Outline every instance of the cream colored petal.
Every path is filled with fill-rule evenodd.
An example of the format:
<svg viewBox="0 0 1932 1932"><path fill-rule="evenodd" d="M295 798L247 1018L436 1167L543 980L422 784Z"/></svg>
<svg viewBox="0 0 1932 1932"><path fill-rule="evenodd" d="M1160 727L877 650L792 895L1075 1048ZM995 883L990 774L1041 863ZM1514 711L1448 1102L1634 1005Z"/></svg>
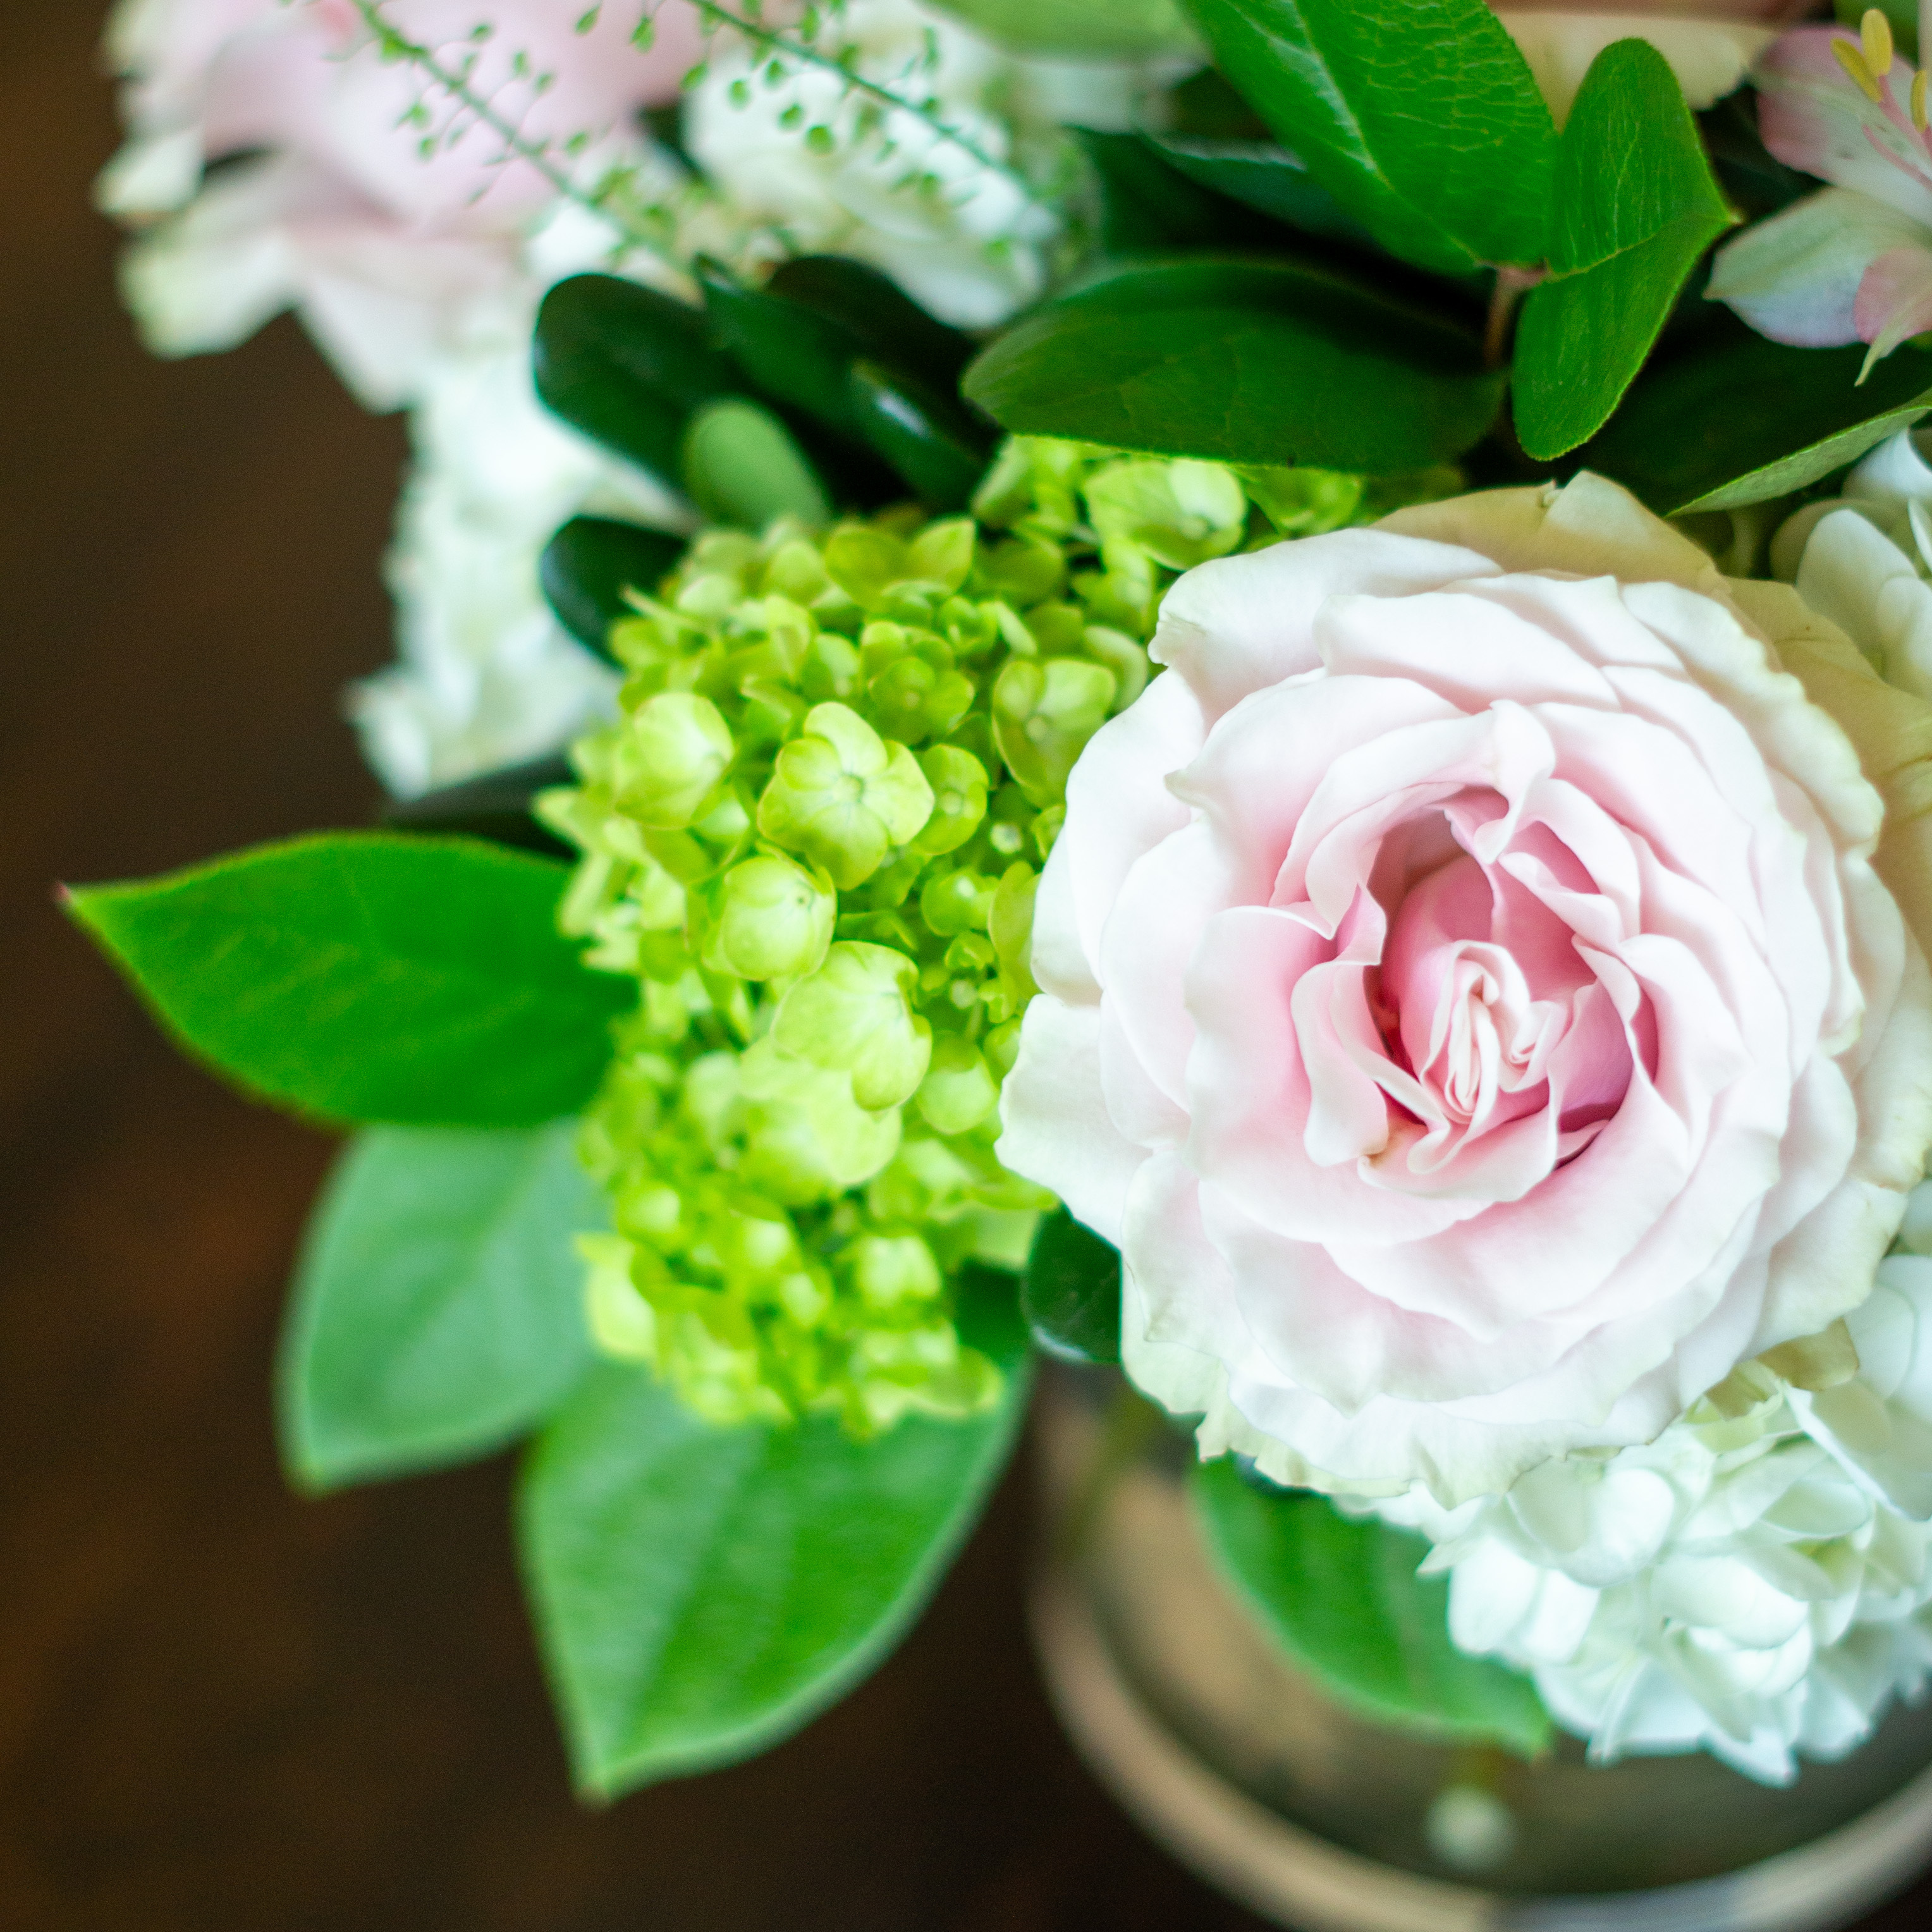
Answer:
<svg viewBox="0 0 1932 1932"><path fill-rule="evenodd" d="M1652 14L1579 13L1510 9L1498 10L1503 24L1523 53L1559 124L1564 121L1592 62L1604 48L1619 40L1635 38L1648 41L1668 62L1693 110L1706 108L1739 86L1757 56L1777 37L1774 28L1733 20L1664 17Z"/></svg>

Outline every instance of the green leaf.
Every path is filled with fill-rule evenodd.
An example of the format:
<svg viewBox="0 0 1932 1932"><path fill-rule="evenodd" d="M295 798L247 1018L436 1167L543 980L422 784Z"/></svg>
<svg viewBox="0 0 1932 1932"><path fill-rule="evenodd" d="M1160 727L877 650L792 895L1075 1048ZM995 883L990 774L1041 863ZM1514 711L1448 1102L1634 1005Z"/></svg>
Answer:
<svg viewBox="0 0 1932 1932"><path fill-rule="evenodd" d="M1724 312L1714 310L1696 340L1645 373L1601 434L1582 453L1588 466L1624 484L1659 512L1725 508L1772 499L1813 484L1850 462L1932 408L1932 354L1904 346L1879 364L1862 388L1856 381L1866 353L1862 344L1833 350L1798 349L1768 341Z"/></svg>
<svg viewBox="0 0 1932 1932"><path fill-rule="evenodd" d="M1493 1660L1471 1658L1455 1648L1448 1633L1448 1582L1415 1574L1430 1546L1424 1538L1370 1520L1351 1521L1318 1494L1262 1488L1227 1459L1196 1465L1191 1479L1193 1500L1215 1558L1292 1657L1340 1702L1372 1719L1444 1738L1495 1742L1526 1756L1541 1750L1550 1736L1550 1721L1528 1680Z"/></svg>
<svg viewBox="0 0 1932 1932"><path fill-rule="evenodd" d="M832 507L809 461L779 418L756 404L736 396L708 403L694 414L686 430L680 465L682 487L708 520L760 532L780 515L792 515L814 526L830 522Z"/></svg>
<svg viewBox="0 0 1932 1932"><path fill-rule="evenodd" d="M1495 416L1502 377L1482 370L1474 338L1430 310L1411 306L1325 269L1291 262L1203 260L1129 268L1034 311L986 350L967 373L965 392L1008 430L1088 440L1132 450L1262 465L1302 464L1378 472L1420 466L1456 456L1480 440Z"/></svg>
<svg viewBox="0 0 1932 1932"><path fill-rule="evenodd" d="M1456 273L1486 262L1538 263L1544 258L1556 133L1547 107L1519 50L1481 0L1183 0L1186 10L1210 46L1216 65L1336 200L1391 252L1423 268Z"/></svg>
<svg viewBox="0 0 1932 1932"><path fill-rule="evenodd" d="M940 10L964 21L996 43L1030 54L1067 54L1090 62L1109 58L1130 58L1168 52L1187 53L1196 44L1173 0L935 0Z"/></svg>
<svg viewBox="0 0 1932 1932"><path fill-rule="evenodd" d="M295 1479L313 1490L446 1465L483 1454L518 1436L555 1408L591 1362L574 1235L605 1225L608 1208L574 1155L575 1122L528 1131L372 1128L350 1143L310 1223L295 1286L279 1366L279 1417L284 1460Z"/></svg>
<svg viewBox="0 0 1932 1932"><path fill-rule="evenodd" d="M1121 1287L1120 1256L1112 1246L1062 1208L1042 1220L1034 1240L1022 1285L1022 1309L1036 1346L1060 1359L1084 1362L1118 1363L1120 1359Z"/></svg>
<svg viewBox="0 0 1932 1932"><path fill-rule="evenodd" d="M1698 133L1668 63L1645 41L1630 38L1612 44L1595 58L1579 92L1559 143L1548 281L1528 293L1518 333L1514 376L1516 428L1526 452L1540 460L1576 447L1604 424L1642 367L1699 257L1733 220L1714 178Z"/></svg>
<svg viewBox="0 0 1932 1932"><path fill-rule="evenodd" d="M535 818L532 808L535 797L546 789L574 784L577 777L566 755L556 753L466 779L409 799L388 800L380 814L383 825L401 831L466 836L551 858L574 861L578 854Z"/></svg>
<svg viewBox="0 0 1932 1932"><path fill-rule="evenodd" d="M685 546L682 538L619 520L580 515L564 524L551 539L539 560L539 580L544 597L560 623L584 646L611 662L608 634L611 624L633 611L624 594L630 589L653 595L659 583L674 567Z"/></svg>
<svg viewBox="0 0 1932 1932"><path fill-rule="evenodd" d="M1164 147L1136 134L1074 128L1072 131L1089 158L1100 189L1100 242L1106 252L1114 255L1176 250L1265 250L1292 240L1275 221L1262 218L1240 197L1232 197L1174 164Z"/></svg>
<svg viewBox="0 0 1932 1932"><path fill-rule="evenodd" d="M873 1440L855 1442L827 1418L787 1428L706 1424L644 1372L613 1366L595 1373L540 1437L526 1469L518 1505L520 1540L536 1618L581 1787L598 1796L747 1757L796 1730L874 1669L917 1616L972 1526L1010 1450L1025 1402L1025 1355L1010 1278L980 1272L962 1310L962 1330L1005 1370L1008 1385L998 1410L962 1423L911 1418Z"/></svg>
<svg viewBox="0 0 1932 1932"><path fill-rule="evenodd" d="M931 316L880 270L848 257L827 255L793 256L778 265L764 285L767 296L806 308L843 329L858 352L951 388L974 352L972 339Z"/></svg>
<svg viewBox="0 0 1932 1932"><path fill-rule="evenodd" d="M534 374L538 394L550 410L593 440L676 486L680 444L690 416L702 404L742 387L732 363L709 344L705 314L668 296L609 274L586 274L568 278L549 290L539 309L535 337Z"/></svg>
<svg viewBox="0 0 1932 1932"><path fill-rule="evenodd" d="M1340 240L1366 241L1366 232L1297 158L1271 142L1146 132L1137 137L1181 175L1206 189L1307 234Z"/></svg>
<svg viewBox="0 0 1932 1932"><path fill-rule="evenodd" d="M126 974L166 1030L189 1052L252 1093L324 1120L472 1126L526 1126L580 1111L595 1090L610 1054L609 1022L635 1002L635 984L586 970L554 922L568 867L467 838L335 832L258 848L153 880L74 890L68 908Z"/></svg>
<svg viewBox="0 0 1932 1932"><path fill-rule="evenodd" d="M853 406L868 441L912 488L927 508L940 512L964 509L987 466L990 452L988 438L979 423L956 402L912 377L895 374L874 362L855 362L850 374Z"/></svg>

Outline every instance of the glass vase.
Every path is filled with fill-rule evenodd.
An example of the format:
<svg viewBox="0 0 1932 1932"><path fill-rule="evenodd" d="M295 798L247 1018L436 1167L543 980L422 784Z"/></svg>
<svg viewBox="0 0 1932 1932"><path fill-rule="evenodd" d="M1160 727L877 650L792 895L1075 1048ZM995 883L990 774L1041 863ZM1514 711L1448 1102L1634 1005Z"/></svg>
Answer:
<svg viewBox="0 0 1932 1932"><path fill-rule="evenodd" d="M1030 1598L1034 1635L1052 1699L1077 1748L1126 1810L1184 1864L1266 1918L1310 1932L1817 1932L1851 1923L1932 1863L1932 1702L1894 1708L1865 1744L1840 1762L1808 1765L1792 1785L1767 1788L1701 1752L1591 1766L1579 1741L1564 1736L1536 1762L1388 1729L1342 1708L1297 1668L1215 1566L1187 1501L1188 1442L1172 1430L1132 1426L1136 1402L1111 1372L1055 1368L1044 1378L1036 1421L1045 1528Z"/></svg>

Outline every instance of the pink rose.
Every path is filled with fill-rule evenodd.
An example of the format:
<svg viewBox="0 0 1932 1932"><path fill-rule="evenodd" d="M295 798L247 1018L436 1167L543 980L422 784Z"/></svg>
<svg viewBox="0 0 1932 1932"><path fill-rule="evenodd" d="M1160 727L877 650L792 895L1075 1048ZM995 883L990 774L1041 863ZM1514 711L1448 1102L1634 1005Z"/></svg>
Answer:
<svg viewBox="0 0 1932 1932"><path fill-rule="evenodd" d="M1784 586L1726 583L1707 557L1612 485L1586 475L1562 491L1495 491L1195 568L1168 592L1152 655L1172 668L1091 741L1075 769L1035 916L1035 1000L1005 1092L1002 1157L1123 1250L1125 1362L1139 1384L1176 1411L1204 1411L1203 1450L1239 1448L1282 1480L1373 1492L1423 1482L1444 1504L1498 1490L1551 1454L1649 1439L1744 1358L1824 1328L1864 1299L1932 1141L1932 979L1888 876L1924 897L1925 822L1901 812L1875 866L1885 806L1853 743L1886 775L1928 750L1932 707L1887 686Z"/></svg>
<svg viewBox="0 0 1932 1932"><path fill-rule="evenodd" d="M230 346L282 307L297 306L364 399L386 406L406 399L422 358L463 308L512 282L526 232L559 198L554 184L404 63L385 62L351 0L128 0L110 29L110 55L126 76L130 141L103 178L103 205L136 222L174 216L135 256L129 291L157 348L174 353ZM604 5L589 32L575 31L586 7L551 0L387 0L382 17L452 67L474 56L472 86L530 142L551 143L558 166L574 165L564 145L580 136L593 152L632 152L638 110L671 98L702 48L698 14L684 0L665 0L649 51L629 44L636 8ZM419 101L430 114L430 133L461 125L460 137L423 149L424 129L407 118ZM204 183L208 163L247 156Z"/></svg>

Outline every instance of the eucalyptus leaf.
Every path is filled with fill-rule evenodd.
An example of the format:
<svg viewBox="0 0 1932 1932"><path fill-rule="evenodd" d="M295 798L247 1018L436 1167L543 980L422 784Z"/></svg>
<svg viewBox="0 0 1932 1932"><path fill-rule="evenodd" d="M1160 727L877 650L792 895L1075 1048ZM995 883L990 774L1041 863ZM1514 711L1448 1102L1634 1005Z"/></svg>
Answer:
<svg viewBox="0 0 1932 1932"><path fill-rule="evenodd" d="M1420 466L1456 456L1480 440L1495 416L1502 378L1482 368L1474 338L1442 317L1326 269L1287 261L1245 262L1209 259L1126 268L1034 312L986 350L967 373L965 392L1008 430L1088 440L1129 449L1274 466L1292 464L1380 472Z"/></svg>
<svg viewBox="0 0 1932 1932"><path fill-rule="evenodd" d="M491 1127L533 1125L579 1111L593 1094L610 1054L609 1022L635 1001L635 983L589 971L556 928L556 905L570 874L566 866L471 839L374 833L331 833L261 847L155 880L73 890L68 905L184 1048L251 1093L323 1120Z"/></svg>
<svg viewBox="0 0 1932 1932"><path fill-rule="evenodd" d="M779 418L742 397L718 399L700 407L687 427L680 464L684 491L708 520L759 532L782 514L797 518L811 526L821 526L831 521L832 505L812 465Z"/></svg>
<svg viewBox="0 0 1932 1932"><path fill-rule="evenodd" d="M384 1127L364 1130L346 1149L311 1221L295 1286L279 1365L279 1419L284 1460L296 1480L314 1490L467 1460L520 1436L560 1403L591 1364L574 1234L604 1226L608 1210L574 1154L574 1122L498 1132Z"/></svg>
<svg viewBox="0 0 1932 1932"><path fill-rule="evenodd" d="M538 396L552 411L588 436L675 486L683 431L692 413L705 402L742 387L736 369L709 343L704 313L673 298L613 275L588 274L568 278L548 290L538 310L534 344L534 376Z"/></svg>
<svg viewBox="0 0 1932 1932"><path fill-rule="evenodd" d="M1022 1279L1022 1308L1036 1346L1060 1359L1088 1363L1118 1363L1120 1358L1121 1282L1120 1256L1111 1245L1061 1208L1041 1220Z"/></svg>
<svg viewBox="0 0 1932 1932"><path fill-rule="evenodd" d="M961 1422L912 1417L870 1441L855 1441L828 1418L794 1425L718 1426L700 1419L645 1372L613 1366L595 1372L538 1438L520 1487L519 1536L538 1628L582 1789L604 1798L656 1780L731 1762L766 1748L802 1726L875 1668L917 1616L970 1528L1011 1450L1024 1403L1027 1360L1010 1278L981 1271L962 1300L962 1329L1005 1370L1007 1385L996 1411Z"/></svg>
<svg viewBox="0 0 1932 1932"><path fill-rule="evenodd" d="M1644 373L1603 432L1582 452L1588 466L1624 484L1660 513L1733 508L1782 496L1822 479L1932 409L1932 354L1904 346L1879 364L1862 387L1857 381L1866 354L1862 344L1832 350L1801 349L1772 343L1714 308L1697 338Z"/></svg>
<svg viewBox="0 0 1932 1932"><path fill-rule="evenodd" d="M1605 423L1643 364L1699 257L1733 218L1714 178L1698 133L1668 62L1645 41L1630 38L1612 44L1591 64L1558 143L1548 280L1528 294L1518 334L1513 381L1516 429L1526 452L1539 460L1558 456L1584 442Z"/></svg>
<svg viewBox="0 0 1932 1932"><path fill-rule="evenodd" d="M1469 1657L1456 1648L1448 1634L1448 1582L1416 1574L1430 1545L1420 1535L1342 1516L1327 1498L1310 1492L1263 1488L1226 1459L1196 1465L1191 1480L1192 1499L1210 1549L1225 1573L1294 1660L1340 1703L1376 1722L1407 1727L1436 1738L1495 1743L1526 1756L1542 1750L1550 1736L1551 1723L1528 1680L1492 1660Z"/></svg>
<svg viewBox="0 0 1932 1932"><path fill-rule="evenodd" d="M1486 262L1533 265L1543 260L1556 134L1546 104L1520 52L1483 0L1183 0L1186 12L1211 47L1216 64L1276 135L1346 210L1391 252L1422 268L1454 274Z"/></svg>
<svg viewBox="0 0 1932 1932"><path fill-rule="evenodd" d="M934 0L940 10L962 20L996 43L1028 54L1066 54L1089 62L1192 51L1196 44L1173 0Z"/></svg>
<svg viewBox="0 0 1932 1932"><path fill-rule="evenodd" d="M624 593L631 590L651 595L676 564L685 546L682 538L622 520L580 515L565 524L551 539L539 560L539 581L553 614L578 642L610 662L608 634L612 624L632 611Z"/></svg>

